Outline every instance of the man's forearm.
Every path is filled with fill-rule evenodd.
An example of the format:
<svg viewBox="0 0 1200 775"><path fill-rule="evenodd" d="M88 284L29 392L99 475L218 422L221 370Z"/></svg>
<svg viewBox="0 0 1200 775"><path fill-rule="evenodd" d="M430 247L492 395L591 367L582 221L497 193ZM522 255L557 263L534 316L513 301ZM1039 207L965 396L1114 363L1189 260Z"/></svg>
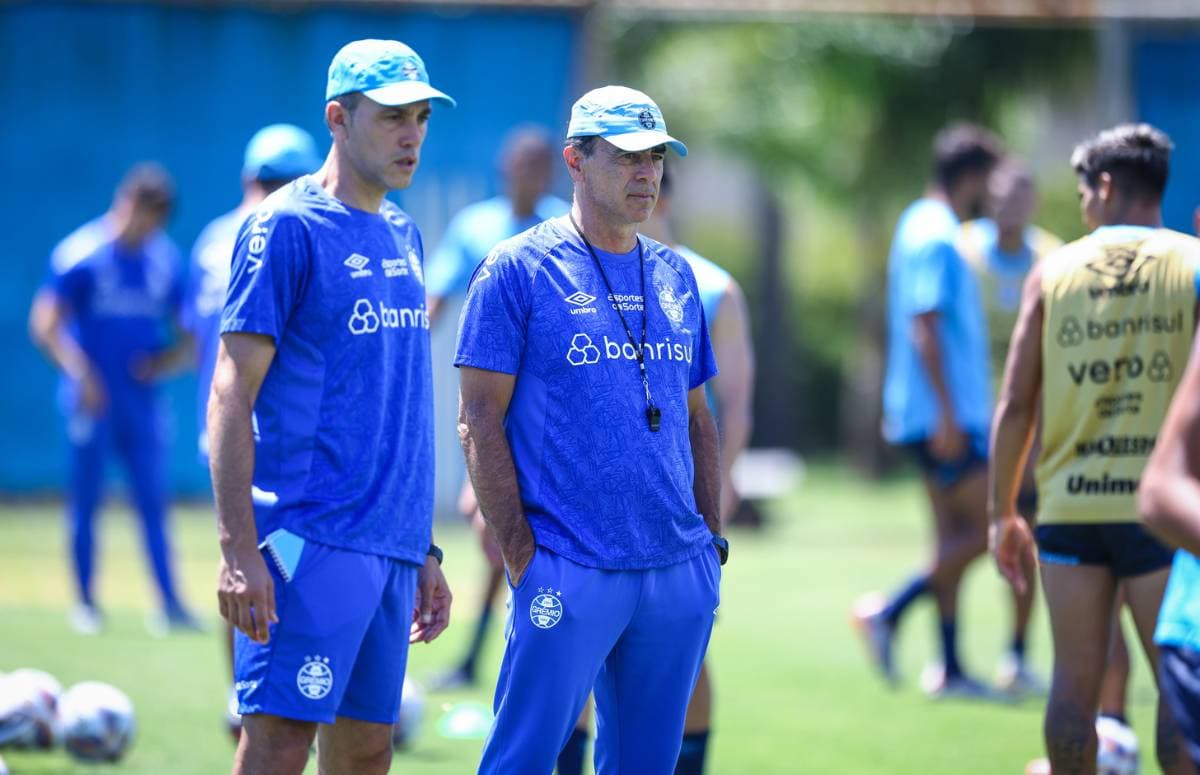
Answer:
<svg viewBox="0 0 1200 775"><path fill-rule="evenodd" d="M997 410L992 430L991 469L991 484L989 506L990 515L994 519L1015 511L1018 489L1023 478L1025 462L1031 447L1036 414L1033 407L1002 401Z"/></svg>
<svg viewBox="0 0 1200 775"><path fill-rule="evenodd" d="M232 385L219 385L215 381L208 412L208 428L210 443L210 466L217 514L218 536L222 548L247 548L258 544L251 493L255 460L255 452L252 425L252 408L248 400Z"/></svg>
<svg viewBox="0 0 1200 775"><path fill-rule="evenodd" d="M515 467L501 418L488 408L464 405L460 413L459 433L468 471L479 508L492 530L505 558L509 560L528 550L534 542L532 532L523 510Z"/></svg>
<svg viewBox="0 0 1200 775"><path fill-rule="evenodd" d="M694 464L694 493L697 508L711 532L720 533L721 529L720 500L720 459L718 435L715 423L706 408L701 411L693 411L689 418L689 436Z"/></svg>
<svg viewBox="0 0 1200 775"><path fill-rule="evenodd" d="M942 418L953 418L954 414L953 406L945 377L940 343L938 338L935 320L924 314L913 319L913 337L916 348L938 401Z"/></svg>

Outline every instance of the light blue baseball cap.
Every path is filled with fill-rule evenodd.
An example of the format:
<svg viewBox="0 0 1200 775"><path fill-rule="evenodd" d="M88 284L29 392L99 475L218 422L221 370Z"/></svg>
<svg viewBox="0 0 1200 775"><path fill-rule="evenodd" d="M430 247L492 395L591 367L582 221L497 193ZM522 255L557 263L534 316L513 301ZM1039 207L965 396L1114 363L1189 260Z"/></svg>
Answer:
<svg viewBox="0 0 1200 775"><path fill-rule="evenodd" d="M332 60L329 70L326 94L326 101L348 93L361 92L370 99L382 105L397 106L425 100L438 100L453 107L457 104L451 97L432 87L423 61L413 49L397 40L363 39L349 43L340 49Z"/></svg>
<svg viewBox="0 0 1200 775"><path fill-rule="evenodd" d="M684 157L689 152L684 144L669 135L661 110L651 98L642 92L624 86L610 85L589 91L573 104L567 138L594 136L602 137L623 151L641 151L665 144Z"/></svg>
<svg viewBox="0 0 1200 775"><path fill-rule="evenodd" d="M272 124L257 131L246 146L242 171L243 179L273 181L290 180L315 171L322 165L312 136L301 128L290 124Z"/></svg>

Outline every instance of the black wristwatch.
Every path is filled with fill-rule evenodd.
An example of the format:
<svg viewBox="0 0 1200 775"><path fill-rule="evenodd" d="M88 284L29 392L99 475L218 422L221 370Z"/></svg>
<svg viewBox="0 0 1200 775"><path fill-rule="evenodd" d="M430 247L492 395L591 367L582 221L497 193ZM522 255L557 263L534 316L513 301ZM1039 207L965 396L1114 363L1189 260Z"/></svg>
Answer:
<svg viewBox="0 0 1200 775"><path fill-rule="evenodd" d="M437 562L440 567L443 564L444 554L443 550L435 544L431 543L427 551L427 556L433 557Z"/></svg>
<svg viewBox="0 0 1200 775"><path fill-rule="evenodd" d="M727 563L729 554L729 542L725 537L714 533L712 536L712 543L718 552L720 565L724 565Z"/></svg>

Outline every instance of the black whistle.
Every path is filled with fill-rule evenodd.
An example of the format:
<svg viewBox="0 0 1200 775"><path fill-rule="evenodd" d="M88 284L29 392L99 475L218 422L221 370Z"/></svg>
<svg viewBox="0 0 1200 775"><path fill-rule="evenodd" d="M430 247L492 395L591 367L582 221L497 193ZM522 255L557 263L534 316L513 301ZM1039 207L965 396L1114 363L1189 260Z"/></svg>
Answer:
<svg viewBox="0 0 1200 775"><path fill-rule="evenodd" d="M661 410L655 406L651 406L647 408L646 413L648 423L650 431L657 432L660 430L661 420Z"/></svg>

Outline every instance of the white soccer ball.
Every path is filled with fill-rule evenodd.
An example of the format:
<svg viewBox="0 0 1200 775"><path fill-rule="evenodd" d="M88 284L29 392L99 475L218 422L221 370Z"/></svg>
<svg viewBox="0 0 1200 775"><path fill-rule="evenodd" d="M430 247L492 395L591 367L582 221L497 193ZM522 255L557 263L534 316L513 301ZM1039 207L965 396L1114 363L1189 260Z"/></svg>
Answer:
<svg viewBox="0 0 1200 775"><path fill-rule="evenodd" d="M404 749L411 745L419 730L425 707L425 690L413 679L405 677L402 688L401 701L397 721L393 724L392 737L393 747L397 750Z"/></svg>
<svg viewBox="0 0 1200 775"><path fill-rule="evenodd" d="M0 678L0 745L10 745L14 747L45 750L51 748L56 744L58 733L56 711L63 687L53 676L43 671L34 669L20 669Z"/></svg>
<svg viewBox="0 0 1200 775"><path fill-rule="evenodd" d="M136 726L133 705L127 695L111 685L99 682L90 681L73 685L62 697L59 704L61 730L65 746L70 754L83 761L115 762L123 756L132 741Z"/></svg>
<svg viewBox="0 0 1200 775"><path fill-rule="evenodd" d="M1096 722L1096 730L1098 738L1098 752L1097 775L1137 775L1140 771L1140 754L1138 740L1132 728L1111 717L1099 716Z"/></svg>

